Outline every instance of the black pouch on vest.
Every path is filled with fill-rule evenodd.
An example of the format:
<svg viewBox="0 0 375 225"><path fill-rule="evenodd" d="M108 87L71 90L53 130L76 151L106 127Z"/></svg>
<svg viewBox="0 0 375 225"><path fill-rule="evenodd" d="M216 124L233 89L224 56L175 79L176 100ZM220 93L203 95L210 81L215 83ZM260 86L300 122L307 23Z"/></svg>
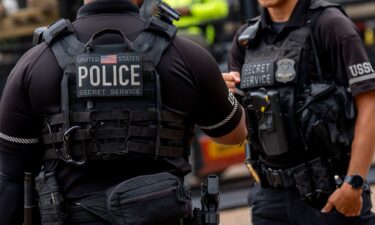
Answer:
<svg viewBox="0 0 375 225"><path fill-rule="evenodd" d="M347 164L347 159L353 137L355 116L354 104L351 95L346 91L345 87L327 83L312 83L309 88L309 92L304 104L297 112L300 122L302 130L302 134L307 145L311 149L318 149L329 150L322 153L327 157L331 158L343 165Z"/></svg>
<svg viewBox="0 0 375 225"><path fill-rule="evenodd" d="M177 224L179 220L191 216L192 210L191 197L185 190L179 178L169 173L158 173L158 174L139 176L125 181L109 189L106 194L106 200L107 208L112 224L121 225L148 225L155 224L172 225Z"/></svg>
<svg viewBox="0 0 375 225"><path fill-rule="evenodd" d="M258 122L258 126L259 138L264 151L267 156L277 156L286 153L289 149L286 137L286 131L284 127L284 123L280 106L279 93L275 91L267 91L267 97L269 104L268 108L262 114L261 118Z"/></svg>

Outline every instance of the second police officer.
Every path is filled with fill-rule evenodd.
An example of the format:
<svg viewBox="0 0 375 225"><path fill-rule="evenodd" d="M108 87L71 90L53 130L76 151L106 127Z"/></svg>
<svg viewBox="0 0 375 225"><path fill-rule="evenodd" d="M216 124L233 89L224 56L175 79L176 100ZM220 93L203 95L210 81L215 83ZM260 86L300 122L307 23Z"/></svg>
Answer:
<svg viewBox="0 0 375 225"><path fill-rule="evenodd" d="M375 72L369 60L358 32L355 26L338 6L322 0L257 0L261 7L261 15L239 29L233 41L229 62L230 73L223 74L229 89L241 99L248 115L248 125L250 140L248 159L250 171L258 185L251 189L249 200L252 211L252 220L254 225L323 224L375 224L375 217L371 210L370 190L365 180L372 160L375 147Z"/></svg>
<svg viewBox="0 0 375 225"><path fill-rule="evenodd" d="M138 15L138 7L144 2L140 0L86 0L85 5L80 8L77 19L73 24L65 20L61 20L50 26L43 34L43 42L30 50L22 57L11 73L2 96L0 118L0 225L22 225L23 187L23 172L39 172L35 180L42 223L59 225L72 224L180 224L180 220L191 216L191 200L182 186L183 178L191 169L188 159L194 124L199 124L200 128L219 143L234 144L242 142L247 134L244 111L226 87L216 62L205 50L195 44L175 36L176 30L169 20L178 16L164 12L159 17L146 21ZM27 193L28 198L34 194Z"/></svg>

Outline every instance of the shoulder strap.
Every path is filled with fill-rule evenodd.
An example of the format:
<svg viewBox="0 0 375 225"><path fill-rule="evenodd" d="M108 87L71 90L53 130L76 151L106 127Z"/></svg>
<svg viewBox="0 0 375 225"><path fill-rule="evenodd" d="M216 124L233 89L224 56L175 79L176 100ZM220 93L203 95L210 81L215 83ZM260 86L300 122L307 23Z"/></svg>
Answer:
<svg viewBox="0 0 375 225"><path fill-rule="evenodd" d="M315 41L313 37L314 26L315 22L323 12L326 8L332 8L332 7L340 9L343 13L345 15L346 15L345 11L342 9L340 5L332 3L322 0L311 0L311 4L309 8L307 26L310 35L312 47L313 55L314 53L314 59L316 64L318 75L321 82L325 79L321 70L321 66Z"/></svg>
<svg viewBox="0 0 375 225"><path fill-rule="evenodd" d="M340 5L335 3L330 2L323 0L311 0L310 7L308 8L313 9L323 8L334 7L340 7Z"/></svg>
<svg viewBox="0 0 375 225"><path fill-rule="evenodd" d="M151 17L148 21L145 30L139 35L137 39L133 42L136 49L139 52L145 53L149 58L153 62L154 66L158 65L161 57L164 52L173 40L176 34L177 30L175 26L171 25L160 20L155 17Z"/></svg>
<svg viewBox="0 0 375 225"><path fill-rule="evenodd" d="M84 48L84 43L80 42L77 38L74 30L72 25L70 21L65 19L62 19L51 25L48 29L43 32L43 39L51 48L56 57L58 63L64 71L68 65L74 63L75 59L75 56L83 52Z"/></svg>
<svg viewBox="0 0 375 225"><path fill-rule="evenodd" d="M336 8L340 10L343 14L347 16L347 15L344 9L338 4L330 2L328 2L324 0L311 0L311 3L309 8L310 10L309 14L311 15L309 17L312 22L314 22L324 10L324 9L329 8Z"/></svg>
<svg viewBox="0 0 375 225"><path fill-rule="evenodd" d="M77 38L71 22L65 19L62 19L51 25L48 29L43 32L43 39L52 49L61 68L65 69L68 64L74 63L74 57L84 51L84 43L80 42ZM155 17L151 17L148 21L145 29L134 42L137 51L145 53L153 61L154 65L158 64L163 53L172 41L175 36L177 31L176 27L160 20Z"/></svg>
<svg viewBox="0 0 375 225"><path fill-rule="evenodd" d="M259 30L261 22L261 18L260 16L247 20L248 26L240 35L239 34L238 41L241 45L246 46L252 41L254 40Z"/></svg>

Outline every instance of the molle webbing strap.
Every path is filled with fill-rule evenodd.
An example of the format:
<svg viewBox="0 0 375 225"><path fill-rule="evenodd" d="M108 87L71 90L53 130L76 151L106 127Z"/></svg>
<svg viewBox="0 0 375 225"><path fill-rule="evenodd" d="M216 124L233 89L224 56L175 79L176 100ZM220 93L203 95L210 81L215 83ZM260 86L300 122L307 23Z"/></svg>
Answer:
<svg viewBox="0 0 375 225"><path fill-rule="evenodd" d="M100 111L78 112L70 112L70 118L71 122L78 123L89 123L95 121L120 120L129 120L130 123L135 122L150 121L155 119L156 112L135 111L121 110L116 110L112 111ZM171 112L166 111L162 111L161 116L162 122L169 123L174 123L179 124L183 123L183 118ZM65 118L63 113L59 113L49 117L49 121L48 121L51 126L66 123Z"/></svg>
<svg viewBox="0 0 375 225"><path fill-rule="evenodd" d="M184 157L184 151L183 147L181 147L165 146L161 145L159 151L158 156L165 157L175 157L180 158ZM146 143L136 142L129 141L127 144L126 149L130 149L128 150L132 151L136 150L139 153L150 154L150 149L155 149L156 147L154 143Z"/></svg>
<svg viewBox="0 0 375 225"><path fill-rule="evenodd" d="M80 141L91 140L92 138L99 139L121 139L130 138L134 137L145 138L155 137L156 128L131 125L129 129L119 128L103 129L97 130L85 129L81 129L74 132L70 137L75 141ZM160 137L163 139L180 141L183 137L183 131L174 129L162 128L161 130ZM58 133L46 134L42 135L42 139L44 144L56 144L64 142L64 132L56 132Z"/></svg>
<svg viewBox="0 0 375 225"><path fill-rule="evenodd" d="M156 147L154 143L143 143L130 141L126 143L128 144L122 146L121 150L119 145L113 143L101 144L100 150L93 148L90 152L89 159L95 160L100 159L104 158L102 156L110 157L118 155L119 156L132 152L135 153L139 153L147 155L153 155L154 151ZM184 152L184 148L182 147L167 146L161 145L159 152L159 157L165 157L182 158L185 156ZM60 152L64 151L60 148L47 148L44 154L44 159L47 160L58 159L56 151ZM83 155L80 154L81 151L72 151L72 158L79 158Z"/></svg>

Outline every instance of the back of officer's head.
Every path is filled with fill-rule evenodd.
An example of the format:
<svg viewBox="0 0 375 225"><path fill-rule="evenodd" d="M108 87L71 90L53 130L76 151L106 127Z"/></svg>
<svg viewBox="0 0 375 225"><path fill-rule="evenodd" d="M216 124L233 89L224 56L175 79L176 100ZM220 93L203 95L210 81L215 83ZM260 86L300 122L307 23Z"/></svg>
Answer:
<svg viewBox="0 0 375 225"><path fill-rule="evenodd" d="M141 7L143 3L143 0L115 0L118 1L127 1L131 2L135 4L139 7ZM112 1L110 0L84 0L84 2L85 4L96 1Z"/></svg>

